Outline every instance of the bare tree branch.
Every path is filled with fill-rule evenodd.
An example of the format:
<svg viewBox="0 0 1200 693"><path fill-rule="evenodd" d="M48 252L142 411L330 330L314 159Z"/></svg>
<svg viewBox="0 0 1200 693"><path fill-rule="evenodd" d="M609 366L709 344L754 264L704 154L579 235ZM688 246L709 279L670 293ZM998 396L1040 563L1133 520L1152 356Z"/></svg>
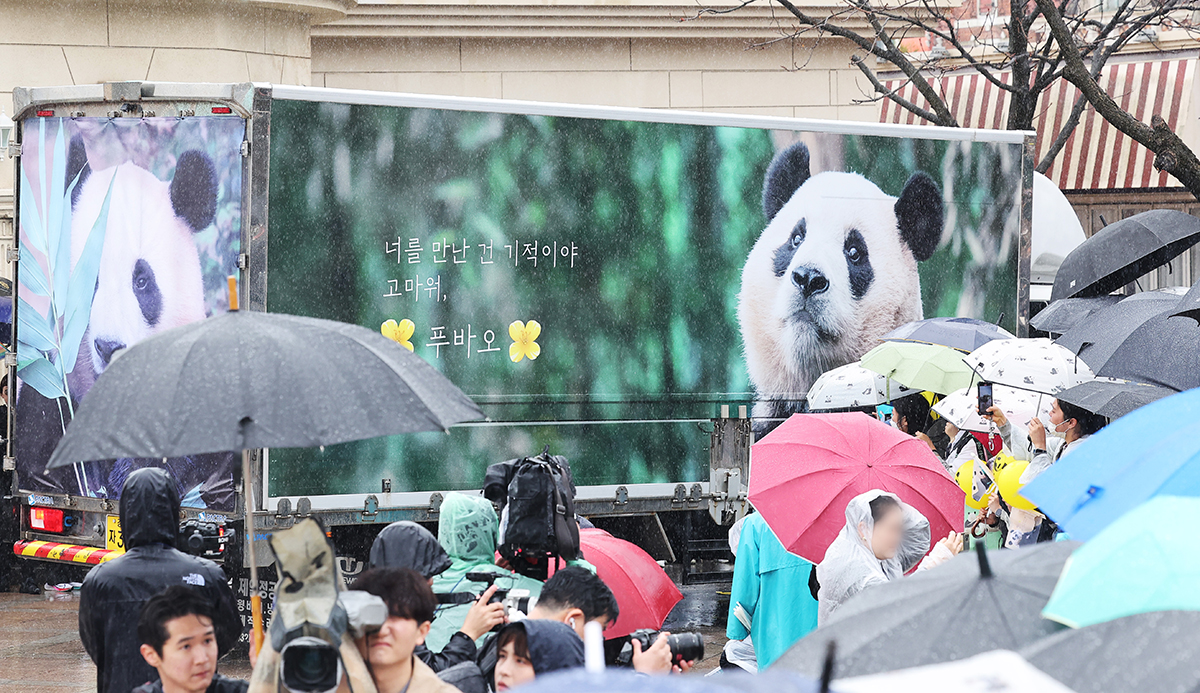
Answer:
<svg viewBox="0 0 1200 693"><path fill-rule="evenodd" d="M1200 161L1192 150L1170 128L1160 114L1154 114L1149 126L1137 119L1123 109L1102 89L1085 64L1074 37L1052 0L1036 0L1059 46L1065 64L1063 74L1082 94L1103 118L1116 129L1148 148L1156 154L1153 164L1156 169L1168 172L1181 182L1193 195L1200 199Z"/></svg>

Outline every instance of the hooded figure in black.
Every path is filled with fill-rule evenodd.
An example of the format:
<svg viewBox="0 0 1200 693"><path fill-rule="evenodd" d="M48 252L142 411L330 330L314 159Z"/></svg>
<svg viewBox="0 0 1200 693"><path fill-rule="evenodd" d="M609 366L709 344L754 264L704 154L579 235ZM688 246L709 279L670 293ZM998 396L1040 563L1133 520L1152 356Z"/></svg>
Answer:
<svg viewBox="0 0 1200 693"><path fill-rule="evenodd" d="M400 521L388 525L377 536L370 550L369 568L408 568L417 572L430 581L451 566L451 559L434 535L419 524L409 521ZM437 673L464 662L473 662L477 653L476 645L470 636L461 631L454 633L440 652L432 652L423 643L414 649L414 655Z"/></svg>
<svg viewBox="0 0 1200 693"><path fill-rule="evenodd" d="M231 649L240 635L240 624L232 594L223 570L211 561L175 550L180 514L180 498L175 482L164 469L144 468L129 475L121 494L120 518L126 553L92 569L85 579L80 597L79 634L84 647L97 667L97 693L126 693L136 687L158 678L157 672L147 664L141 654L137 626L142 606L151 597L174 585L189 585L202 592L212 605L219 652L222 656Z"/></svg>

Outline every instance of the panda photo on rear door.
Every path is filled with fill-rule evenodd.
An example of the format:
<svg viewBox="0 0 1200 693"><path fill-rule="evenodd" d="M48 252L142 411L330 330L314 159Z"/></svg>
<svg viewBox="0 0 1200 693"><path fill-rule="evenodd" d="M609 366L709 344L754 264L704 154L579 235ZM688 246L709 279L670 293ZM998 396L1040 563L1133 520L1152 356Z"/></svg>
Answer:
<svg viewBox="0 0 1200 693"><path fill-rule="evenodd" d="M69 390L76 406L115 357L124 349L165 330L205 318L208 314L200 256L194 236L214 224L221 184L213 161L206 152L193 148L178 154L172 174L165 181L131 160L92 171L85 141L78 133L70 141L64 187L75 181L71 197L71 267L78 263L93 227L100 217L107 195L109 208L88 324L74 368L68 376ZM40 473L62 434L62 402L48 399L26 383L19 391L19 435L15 436L17 456L29 482L66 492L115 498L127 475L148 461L119 460L115 463L87 463L84 476L80 477L71 467ZM181 494L205 484L218 465L206 455L155 463L169 468L181 486ZM78 489L80 478L86 478L86 488Z"/></svg>
<svg viewBox="0 0 1200 693"><path fill-rule="evenodd" d="M898 198L885 194L876 184L855 173L830 171L811 175L809 149L801 141L778 153L768 168L763 187L763 207L768 223L750 252L743 270L738 312L748 371L756 392L755 417L782 418L802 409L807 390L822 372L856 360L877 344L880 337L901 324L923 318L918 262L929 259L941 240L944 215L941 188L924 172L912 173Z"/></svg>

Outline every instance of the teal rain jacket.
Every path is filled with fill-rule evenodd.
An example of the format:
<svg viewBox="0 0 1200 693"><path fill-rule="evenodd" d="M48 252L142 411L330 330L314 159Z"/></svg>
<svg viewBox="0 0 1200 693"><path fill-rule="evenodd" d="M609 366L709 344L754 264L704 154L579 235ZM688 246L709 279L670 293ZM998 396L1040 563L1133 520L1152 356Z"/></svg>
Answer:
<svg viewBox="0 0 1200 693"><path fill-rule="evenodd" d="M741 640L750 635L760 670L770 665L794 643L817 627L818 603L811 595L809 580L813 564L785 549L759 513L745 517L738 542L727 629L727 638ZM748 628L738 615L752 622Z"/></svg>

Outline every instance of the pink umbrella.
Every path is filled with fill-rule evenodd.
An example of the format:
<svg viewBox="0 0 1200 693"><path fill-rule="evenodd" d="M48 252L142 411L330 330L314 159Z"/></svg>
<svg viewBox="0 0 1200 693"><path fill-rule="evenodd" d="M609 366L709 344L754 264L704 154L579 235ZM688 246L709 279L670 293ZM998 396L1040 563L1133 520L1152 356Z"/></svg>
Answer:
<svg viewBox="0 0 1200 693"><path fill-rule="evenodd" d="M925 443L862 413L796 414L750 448L749 499L788 550L818 564L845 523L845 509L851 498L875 488L892 493L922 513L930 522L933 541L963 528L965 495Z"/></svg>
<svg viewBox="0 0 1200 693"><path fill-rule="evenodd" d="M600 529L591 528L580 530L580 542L584 559L596 567L598 575L615 594L620 612L617 622L606 630L605 637L610 639L627 635L641 628L660 629L670 611L682 598L681 593L665 572L651 556L635 544L615 537Z"/></svg>

